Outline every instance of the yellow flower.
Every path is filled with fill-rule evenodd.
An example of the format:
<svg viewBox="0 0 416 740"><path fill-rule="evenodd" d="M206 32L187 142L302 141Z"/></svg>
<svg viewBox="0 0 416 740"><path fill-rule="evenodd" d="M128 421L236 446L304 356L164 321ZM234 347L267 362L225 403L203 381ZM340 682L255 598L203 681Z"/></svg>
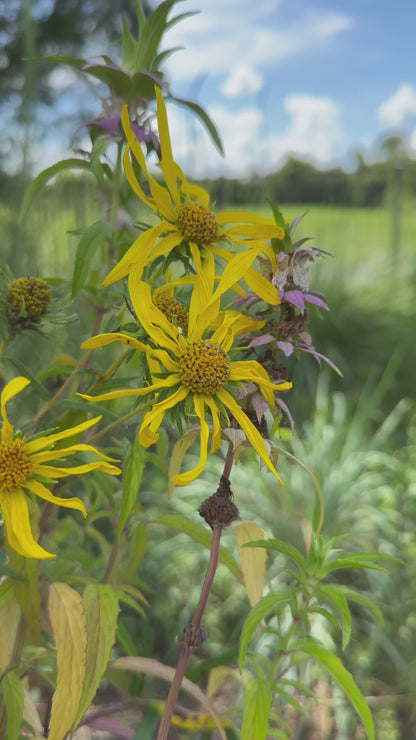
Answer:
<svg viewBox="0 0 416 740"><path fill-rule="evenodd" d="M214 214L210 207L209 194L202 187L189 183L179 167L173 160L164 101L159 88L156 86L157 113L161 152L160 166L167 186L160 185L148 172L144 155L130 124L127 107L123 109L122 122L127 141L123 159L124 170L129 184L141 200L158 214L161 222L140 235L105 279L104 285L108 285L127 275L133 266L139 267L139 278L144 267L160 255L166 255L181 243L187 245L197 270L201 251L204 259L214 262L215 254L227 264L237 257L218 244L225 240L250 250L251 259L243 277L250 289L270 304L275 305L279 302L275 287L268 280L253 269L250 265L261 251L270 259L274 274L276 260L272 248L265 240L274 238L283 239L284 232L274 221L245 211L227 211ZM137 161L149 184L151 196L147 197L137 180L130 157L130 151Z"/></svg>
<svg viewBox="0 0 416 740"><path fill-rule="evenodd" d="M102 334L83 342L82 348L91 349L119 341L133 348L146 352L149 364L158 363L163 370L164 377L153 378L153 383L146 387L112 391L96 396L82 395L89 401L100 401L158 393L159 398L145 415L139 430L139 442L146 448L157 441L159 428L165 413L190 397L200 428L200 457L198 465L188 472L176 475L172 480L176 485L186 485L199 476L207 461L207 448L210 432L206 417L207 410L211 416L212 432L210 452L215 452L221 444L221 427L219 411L225 408L229 411L245 433L248 440L268 468L280 480L271 461L264 441L259 432L229 391L241 382L255 383L269 404L274 405L273 390L284 390L291 387L291 383L273 384L262 366L257 361L232 361L229 354L235 336L238 332L251 330L250 319L235 312L222 311L222 321L213 331L209 330L219 313L220 297L227 287L227 267L215 293L207 296L200 284L213 286L213 280L196 280L190 303L187 334L170 322L152 299L150 287L146 283L133 281L130 294L135 312L152 344L144 344L122 334ZM258 322L251 321L254 326L258 329Z"/></svg>
<svg viewBox="0 0 416 740"><path fill-rule="evenodd" d="M55 557L44 549L34 540L31 530L27 503L25 498L24 490L50 502L71 509L76 509L86 516L86 510L81 500L77 498L60 498L52 494L41 481L46 479L51 482L68 476L77 475L97 469L110 474L119 474L120 470L113 465L109 464L110 458L100 453L88 444L77 444L54 451L51 449L56 442L81 433L95 424L101 417L99 416L71 428L52 434L32 438L27 440L23 437L13 435L13 427L8 420L5 409L7 402L27 386L30 382L26 377L17 377L7 383L2 392L0 400L2 423L0 438L0 506L9 545L17 552L25 557L43 559ZM71 467L56 467L48 464L54 460L59 460L80 451L92 451L104 460Z"/></svg>

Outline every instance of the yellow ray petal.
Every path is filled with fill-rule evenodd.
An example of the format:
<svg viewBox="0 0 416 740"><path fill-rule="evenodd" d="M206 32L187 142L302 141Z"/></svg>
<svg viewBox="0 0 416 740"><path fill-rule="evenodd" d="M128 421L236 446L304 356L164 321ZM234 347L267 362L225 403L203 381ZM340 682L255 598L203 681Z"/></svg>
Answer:
<svg viewBox="0 0 416 740"><path fill-rule="evenodd" d="M151 255L152 260L156 259L159 255L167 254L171 251L182 242L183 238L182 234L177 230L175 226L168 226L172 229L172 233L168 233L166 236L162 237L153 249Z"/></svg>
<svg viewBox="0 0 416 740"><path fill-rule="evenodd" d="M180 196L177 184L175 165L173 158L166 112L165 103L160 88L155 85L155 93L157 104L157 111L158 129L161 147L161 166L166 184L171 195L176 209L180 207Z"/></svg>
<svg viewBox="0 0 416 740"><path fill-rule="evenodd" d="M33 440L28 440L26 443L26 449L28 454L31 455L38 451L49 447L57 441L79 434L90 428L103 417L100 415L77 425L52 434L46 435Z"/></svg>
<svg viewBox="0 0 416 740"><path fill-rule="evenodd" d="M65 499L55 496L39 481L33 479L25 482L25 487L40 498L49 502L66 508L80 511L85 518L88 514L82 501L75 497Z"/></svg>
<svg viewBox="0 0 416 740"><path fill-rule="evenodd" d="M88 339L81 344L81 349L93 349L105 346L114 342L119 341L132 349L135 349L144 352L148 352L151 348L132 337L116 332L111 332L97 335Z"/></svg>
<svg viewBox="0 0 416 740"><path fill-rule="evenodd" d="M214 399L210 396L206 395L208 396L204 396L204 400L211 412L212 418L212 423L213 427L211 441L210 453L216 452L218 448L221 444L221 428L219 420L219 411Z"/></svg>
<svg viewBox="0 0 416 740"><path fill-rule="evenodd" d="M192 469L184 473L176 475L172 477L172 483L179 486L186 485L196 479L202 472L205 466L207 458L207 450L209 435L209 427L205 420L204 396L195 393L193 399L195 411L199 419L200 425L200 457L198 465Z"/></svg>
<svg viewBox="0 0 416 740"><path fill-rule="evenodd" d="M99 461L97 462L92 462L77 466L64 468L60 467L43 465L39 466L39 473L51 479L57 479L89 472L95 470L99 470L111 475L117 475L121 472L119 468L108 463Z"/></svg>
<svg viewBox="0 0 416 740"><path fill-rule="evenodd" d="M270 459L266 446L262 437L256 428L240 407L233 397L223 387L217 391L216 395L226 408L228 408L246 435L247 439L268 468L276 477L281 485L283 484Z"/></svg>
<svg viewBox="0 0 416 740"><path fill-rule="evenodd" d="M0 401L0 409L3 422L1 433L1 442L10 442L12 438L13 427L8 420L5 407L8 401L16 395L30 383L30 380L22 376L18 376L7 383L1 392Z"/></svg>
<svg viewBox="0 0 416 740"><path fill-rule="evenodd" d="M271 219L251 212L238 210L231 210L227 211L223 211L217 214L217 220L220 225L227 223L245 223L275 225L275 222Z"/></svg>
<svg viewBox="0 0 416 740"><path fill-rule="evenodd" d="M181 386L172 396L160 402L153 405L152 409L145 414L143 421L138 434L139 443L145 447L149 446L157 441L159 437L157 431L163 419L165 412L179 403L188 395L189 389Z"/></svg>
<svg viewBox="0 0 416 740"><path fill-rule="evenodd" d="M12 491L2 490L0 498L1 509L4 521L8 542L11 548L24 557L40 559L47 559L56 557L42 548L34 539L31 531L27 504L23 491L19 488Z"/></svg>
<svg viewBox="0 0 416 740"><path fill-rule="evenodd" d="M171 387L180 381L180 375L172 375L161 381L159 381L143 388L135 389L124 389L112 391L102 394L96 396L92 396L87 394L76 393L76 395L90 401L99 402L107 400L111 400L121 398L141 396L145 395L149 393L156 392L164 388Z"/></svg>
<svg viewBox="0 0 416 740"><path fill-rule="evenodd" d="M159 347L169 350L175 355L178 351L177 339L178 333L178 328L173 325L153 302L150 287L147 283L131 280L129 275L129 289L134 311L138 319L146 332Z"/></svg>
<svg viewBox="0 0 416 740"><path fill-rule="evenodd" d="M36 465L52 460L62 459L68 455L72 455L80 451L88 451L93 453L102 459L111 462L117 462L117 460L102 453L91 445L80 443L68 447L50 450L36 453L32 459L32 460L35 465L35 474L36 472Z"/></svg>
<svg viewBox="0 0 416 740"><path fill-rule="evenodd" d="M284 238L284 230L275 224L250 224L252 223L243 225L239 224L227 228L227 233L231 235L237 235L243 237L248 237L252 239L260 239L262 240L276 238L280 240Z"/></svg>
<svg viewBox="0 0 416 740"><path fill-rule="evenodd" d="M144 232L136 239L123 256L106 277L103 283L105 287L125 277L133 266L140 266L141 272L148 261L150 253L159 236L166 228L166 224L163 222L148 229Z"/></svg>

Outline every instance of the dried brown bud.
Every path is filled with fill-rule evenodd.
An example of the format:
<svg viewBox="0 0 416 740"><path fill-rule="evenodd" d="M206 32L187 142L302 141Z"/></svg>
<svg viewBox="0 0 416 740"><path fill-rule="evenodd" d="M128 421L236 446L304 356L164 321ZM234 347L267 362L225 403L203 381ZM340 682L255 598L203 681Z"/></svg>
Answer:
<svg viewBox="0 0 416 740"><path fill-rule="evenodd" d="M198 510L199 514L202 516L212 529L216 526L224 527L228 525L233 521L240 518L238 509L232 500L232 493L228 478L221 477L217 491L208 498L202 502Z"/></svg>
<svg viewBox="0 0 416 740"><path fill-rule="evenodd" d="M200 625L196 626L192 623L188 623L183 629L183 637L184 635L183 643L187 648L193 650L197 648L206 640L208 636L206 630Z"/></svg>

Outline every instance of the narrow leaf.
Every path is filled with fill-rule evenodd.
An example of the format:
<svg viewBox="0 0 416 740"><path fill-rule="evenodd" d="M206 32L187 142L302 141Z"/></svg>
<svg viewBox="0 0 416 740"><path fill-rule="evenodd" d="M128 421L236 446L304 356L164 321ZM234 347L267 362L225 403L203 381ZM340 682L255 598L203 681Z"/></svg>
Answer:
<svg viewBox="0 0 416 740"><path fill-rule="evenodd" d="M248 683L245 689L243 703L244 707L243 712L243 718L241 732L241 740L265 740L268 729L268 722L270 709L272 701L271 689L269 683L263 678L252 678Z"/></svg>
<svg viewBox="0 0 416 740"><path fill-rule="evenodd" d="M40 599L38 577L38 564L36 560L26 558L9 549L9 562L11 567L22 576L22 580L18 580L14 581L14 591L16 599L19 604L28 627L36 640L40 635Z"/></svg>
<svg viewBox="0 0 416 740"><path fill-rule="evenodd" d="M86 663L84 685L79 707L74 725L76 726L92 702L108 664L110 653L115 641L119 608L118 599L112 587L108 585L89 584L85 589L83 596L83 608L86 619L87 633Z"/></svg>
<svg viewBox="0 0 416 740"><path fill-rule="evenodd" d="M128 442L123 446L123 473L122 477L123 483L123 491L122 506L117 529L118 540L120 540L123 528L127 520L136 501L137 494L141 483L146 457L146 452L144 447L136 440L132 443Z"/></svg>
<svg viewBox="0 0 416 740"><path fill-rule="evenodd" d="M69 170L80 169L86 171L90 171L90 166L88 162L82 159L70 158L56 163L44 170L36 177L32 180L26 192L24 197L20 215L20 221L24 219L34 199L47 183L51 179L61 172Z"/></svg>
<svg viewBox="0 0 416 740"><path fill-rule="evenodd" d="M85 665L87 641L86 622L80 595L74 590L64 583L54 583L50 586L49 595L49 614L57 652L57 665L58 669L56 690L52 698L52 705L49 729L49 740L62 740L72 726L77 714L82 694L85 677Z"/></svg>
<svg viewBox="0 0 416 740"><path fill-rule="evenodd" d="M72 288L73 297L83 286L87 277L92 259L97 249L102 245L112 232L111 226L103 221L97 221L88 228L83 235L80 240L77 247L73 277Z"/></svg>
<svg viewBox="0 0 416 740"><path fill-rule="evenodd" d="M193 539L200 543L208 549L210 549L211 543L211 533L206 529L200 525L195 523L186 517L178 514L165 514L154 521L158 523L164 524L186 534ZM243 575L236 561L225 548L220 547L219 558L220 562L224 564L239 581L243 582Z"/></svg>
<svg viewBox="0 0 416 740"><path fill-rule="evenodd" d="M3 696L7 714L7 740L18 740L23 714L24 699L23 694L23 687L21 682L15 674L8 672L3 677L2 682Z"/></svg>
<svg viewBox="0 0 416 740"><path fill-rule="evenodd" d="M219 153L223 156L224 152L222 143L216 127L207 113L202 107L192 101L172 96L172 99L191 110L198 116L208 132Z"/></svg>
<svg viewBox="0 0 416 740"><path fill-rule="evenodd" d="M299 643L299 648L317 659L324 669L328 671L348 697L360 718L367 734L368 740L374 740L374 728L371 714L366 701L355 683L351 674L343 665L338 657L321 647L311 642Z"/></svg>
<svg viewBox="0 0 416 740"><path fill-rule="evenodd" d="M246 651L249 641L255 630L263 618L277 605L281 606L288 602L289 598L287 592L278 592L262 597L249 613L243 625L240 638L239 655L239 670L241 670Z"/></svg>
<svg viewBox="0 0 416 740"><path fill-rule="evenodd" d="M246 543L264 538L264 531L254 522L238 522L232 528L237 540L238 548L244 583L251 606L255 605L263 595L265 574L266 551L261 548L243 548Z"/></svg>
<svg viewBox="0 0 416 740"><path fill-rule="evenodd" d="M263 541L251 542L246 545L246 547L261 547L284 554L296 563L302 573L307 572L307 562L300 552L292 545L276 539L269 539Z"/></svg>

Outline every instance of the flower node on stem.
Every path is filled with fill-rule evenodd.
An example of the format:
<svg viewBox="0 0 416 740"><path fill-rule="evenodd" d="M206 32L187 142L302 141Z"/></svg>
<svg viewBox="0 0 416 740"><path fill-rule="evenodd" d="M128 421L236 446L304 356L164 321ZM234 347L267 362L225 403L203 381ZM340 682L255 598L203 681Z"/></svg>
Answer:
<svg viewBox="0 0 416 740"><path fill-rule="evenodd" d="M184 635L183 643L187 649L193 650L197 648L207 639L208 635L205 629L200 625L196 626L192 623L188 623L183 629L183 637Z"/></svg>

